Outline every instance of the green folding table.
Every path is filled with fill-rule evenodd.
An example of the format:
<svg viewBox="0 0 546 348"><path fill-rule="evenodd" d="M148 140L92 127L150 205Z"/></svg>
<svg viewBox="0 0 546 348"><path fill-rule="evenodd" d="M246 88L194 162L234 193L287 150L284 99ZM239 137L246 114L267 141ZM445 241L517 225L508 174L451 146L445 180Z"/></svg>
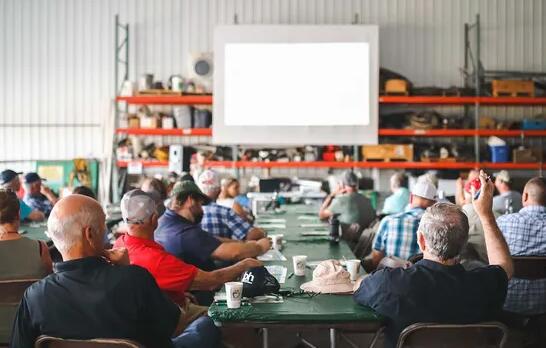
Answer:
<svg viewBox="0 0 546 348"><path fill-rule="evenodd" d="M353 300L351 295L320 294L312 297L307 295L300 295L292 297L284 297L283 303L264 303L243 305L238 309L228 309L224 302L216 302L209 307L209 315L217 325L225 327L238 327L259 328L263 329L263 347L268 348L268 328L289 327L295 329L330 329L330 347L335 348L336 344L336 330L346 330L379 334L384 319L368 307L356 304ZM325 230L328 226L308 228L300 226L310 222L305 220L299 220L298 216L305 212L304 206L286 206L286 214L273 216L286 219L286 229L280 229L269 232L283 234L287 242L282 252L287 261L266 261L264 265L282 265L288 268L288 274L292 274L292 255L308 255L308 262L330 259L354 258L353 254L343 240L338 244L331 245L326 237L307 237L300 234L304 231L314 230ZM305 275L301 277L295 276L286 279L285 284L281 284L281 289L291 289L298 291L302 283L312 280L312 270L308 268Z"/></svg>

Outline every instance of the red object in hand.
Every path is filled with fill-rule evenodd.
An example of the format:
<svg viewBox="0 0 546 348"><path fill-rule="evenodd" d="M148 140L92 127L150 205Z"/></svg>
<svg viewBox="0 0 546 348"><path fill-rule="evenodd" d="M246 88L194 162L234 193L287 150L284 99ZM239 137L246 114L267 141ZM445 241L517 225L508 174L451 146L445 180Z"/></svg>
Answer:
<svg viewBox="0 0 546 348"><path fill-rule="evenodd" d="M480 190L481 186L481 182L479 178L475 178L475 179L466 182L464 188L466 192L471 193L471 188L474 187L476 193L477 192Z"/></svg>

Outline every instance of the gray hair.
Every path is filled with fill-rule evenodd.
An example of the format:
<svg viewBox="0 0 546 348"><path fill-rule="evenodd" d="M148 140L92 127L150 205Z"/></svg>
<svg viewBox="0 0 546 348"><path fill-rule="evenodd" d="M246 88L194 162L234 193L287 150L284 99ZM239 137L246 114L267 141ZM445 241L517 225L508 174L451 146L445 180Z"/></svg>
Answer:
<svg viewBox="0 0 546 348"><path fill-rule="evenodd" d="M424 237L430 253L442 260L447 260L458 256L465 246L468 240L469 226L468 218L461 208L451 203L437 203L426 209L421 219L418 230Z"/></svg>
<svg viewBox="0 0 546 348"><path fill-rule="evenodd" d="M91 207L83 205L77 213L60 217L55 209L53 209L47 221L48 233L54 244L61 253L65 253L82 241L82 229L86 227L90 227L93 233L97 235L104 233L103 226L98 225L101 220L101 210Z"/></svg>
<svg viewBox="0 0 546 348"><path fill-rule="evenodd" d="M392 188L399 188L403 186L405 181L405 176L404 174L399 172L392 175L390 179L390 183Z"/></svg>

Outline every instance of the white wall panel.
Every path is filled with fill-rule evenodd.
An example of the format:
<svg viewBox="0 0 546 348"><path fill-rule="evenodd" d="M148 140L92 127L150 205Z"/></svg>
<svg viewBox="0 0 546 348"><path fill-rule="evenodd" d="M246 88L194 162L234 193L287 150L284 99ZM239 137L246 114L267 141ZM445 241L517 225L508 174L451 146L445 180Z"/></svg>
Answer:
<svg viewBox="0 0 546 348"><path fill-rule="evenodd" d="M104 157L103 142L111 140L111 134L104 134L104 124L112 110L113 84L113 17L118 12L122 21L130 24L130 78L135 79L141 74L149 72L164 81L172 74L185 72L188 53L192 51L207 51L212 49L213 25L233 23L235 13L240 23L261 24L350 24L357 13L361 24L380 24L380 57L382 66L401 72L417 84L445 86L463 84L459 68L463 66L463 23L473 21L476 13L480 13L482 21L482 57L486 69L504 69L546 71L546 2L540 0L229 0L0 0L0 160L66 159L78 156ZM508 115L532 114L530 110L500 111Z"/></svg>

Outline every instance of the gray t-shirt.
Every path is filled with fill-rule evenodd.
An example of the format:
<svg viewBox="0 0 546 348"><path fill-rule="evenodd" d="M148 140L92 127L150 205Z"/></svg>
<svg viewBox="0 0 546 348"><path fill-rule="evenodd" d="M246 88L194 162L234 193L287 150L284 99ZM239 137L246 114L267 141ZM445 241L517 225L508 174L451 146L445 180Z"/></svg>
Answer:
<svg viewBox="0 0 546 348"><path fill-rule="evenodd" d="M335 214L340 214L339 221L344 224L359 223L361 227L366 228L376 217L376 213L373 208L369 199L359 193L354 192L335 197L328 209Z"/></svg>
<svg viewBox="0 0 546 348"><path fill-rule="evenodd" d="M522 207L522 196L519 192L515 191L511 191L504 193L494 197L493 200L493 211L497 213L502 215L506 213L507 201L511 199L512 213L518 212Z"/></svg>

